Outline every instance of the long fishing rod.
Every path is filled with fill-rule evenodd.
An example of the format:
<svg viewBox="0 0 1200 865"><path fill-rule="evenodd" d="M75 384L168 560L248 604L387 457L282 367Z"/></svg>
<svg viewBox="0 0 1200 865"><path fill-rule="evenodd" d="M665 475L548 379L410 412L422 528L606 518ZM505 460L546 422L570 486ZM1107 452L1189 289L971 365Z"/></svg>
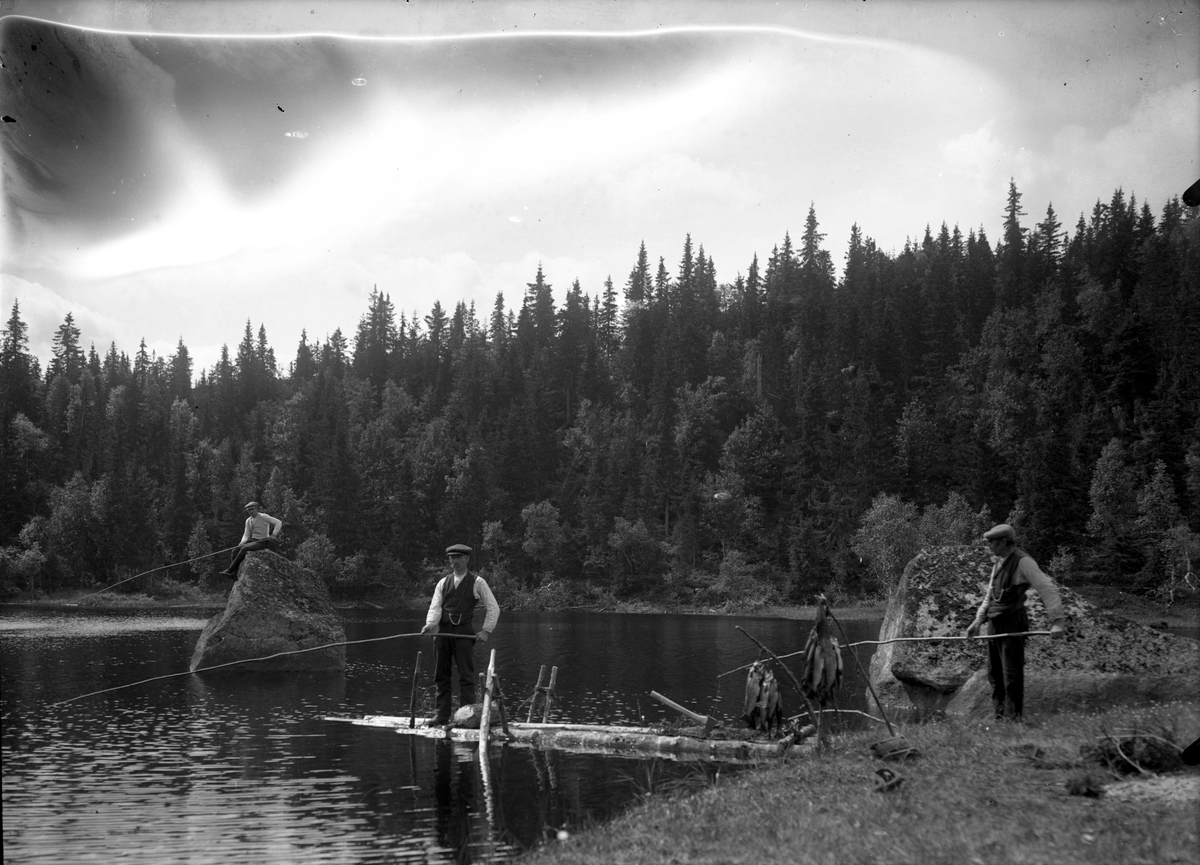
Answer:
<svg viewBox="0 0 1200 865"><path fill-rule="evenodd" d="M898 637L880 641L860 641L847 644L846 648L850 648L863 645L880 645L890 643L906 641L934 642L953 641L981 640L998 639L1008 637L1045 636L1050 636L1052 631L1027 631L1010 633L972 636L928 637Z"/></svg>
<svg viewBox="0 0 1200 865"><path fill-rule="evenodd" d="M1051 636L1051 631L1029 631L1015 633L988 635L978 635L973 637L961 636L935 637L898 637L885 640L874 641L866 640L847 644L840 648L852 648L864 645L880 645L898 642L912 641L919 642L936 642L998 639L1008 637ZM747 664L718 675L719 678L749 669L754 664ZM779 661L804 654L805 650L778 656Z"/></svg>
<svg viewBox="0 0 1200 865"><path fill-rule="evenodd" d="M237 549L239 545L235 545L228 548L199 556L177 563L173 563L155 568L124 579L81 598L66 606L77 606L88 598L98 595L124 583L155 572L188 564Z"/></svg>
<svg viewBox="0 0 1200 865"><path fill-rule="evenodd" d="M156 681L186 676L237 665L269 660L285 656L305 653L329 648L418 636L440 636L454 638L476 640L478 635L466 634L436 634L432 635L415 632L411 633L349 641L342 641L296 650L281 652L262 657L238 660L182 672L162 675L122 685L95 691L49 704L48 708L62 705L86 698L138 686Z"/></svg>

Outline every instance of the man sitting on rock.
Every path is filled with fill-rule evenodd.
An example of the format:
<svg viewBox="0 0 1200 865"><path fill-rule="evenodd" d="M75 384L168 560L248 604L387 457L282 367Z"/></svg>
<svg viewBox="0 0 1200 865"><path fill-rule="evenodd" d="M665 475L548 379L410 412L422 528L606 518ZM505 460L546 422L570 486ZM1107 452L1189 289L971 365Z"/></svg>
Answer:
<svg viewBox="0 0 1200 865"><path fill-rule="evenodd" d="M261 511L258 501L251 501L245 505L248 516L245 522L244 533L230 565L221 575L236 581L238 570L247 552L266 549L279 540L282 530L282 521Z"/></svg>
<svg viewBox="0 0 1200 865"><path fill-rule="evenodd" d="M434 635L436 700L435 714L430 724L444 725L450 722L452 695L452 665L457 665L460 691L460 706L469 706L475 702L475 667L473 653L475 641L486 642L497 623L501 611L490 588L482 578L467 569L472 549L466 545L456 544L447 548L446 552L453 572L440 580L434 592L422 633ZM486 610L484 622L475 640L472 619L477 601L482 601ZM465 638L450 636L466 634Z"/></svg>
<svg viewBox="0 0 1200 865"><path fill-rule="evenodd" d="M974 620L965 633L968 638L976 637L985 621L989 626L989 634L1019 634L1029 630L1029 622L1025 607L1026 590L1032 586L1039 593L1051 622L1051 635L1058 639L1065 631L1062 604L1058 589L1047 575L1042 572L1034 559L1016 547L1015 529L1007 524L1000 524L987 531L984 536L992 555L996 557L987 591ZM1020 721L1023 713L1024 683L1024 636L1012 636L988 641L988 674L992 689L994 718Z"/></svg>

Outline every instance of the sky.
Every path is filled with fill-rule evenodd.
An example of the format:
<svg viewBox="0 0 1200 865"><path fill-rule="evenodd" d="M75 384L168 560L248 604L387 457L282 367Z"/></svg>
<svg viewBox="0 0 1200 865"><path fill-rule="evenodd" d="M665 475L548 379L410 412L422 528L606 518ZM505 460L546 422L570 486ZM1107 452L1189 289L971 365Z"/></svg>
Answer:
<svg viewBox="0 0 1200 865"><path fill-rule="evenodd" d="M1200 1L894 2L474 2L414 0L123 2L7 0L0 19L1 299L5 321L17 301L35 354L45 366L55 331L70 311L86 345L169 356L182 338L199 372L260 325L285 368L303 331L322 342L338 328L351 340L375 287L411 319L465 301L486 322L499 293L515 309L540 265L559 302L575 279L594 299L609 276L620 291L643 244L675 274L687 235L714 261L719 282L731 282L784 240L801 235L810 205L839 268L854 224L886 251L948 223L998 239L1010 178L1021 193L1027 227L1042 219L1050 203L1067 229L1119 187L1158 213L1200 176Z"/></svg>

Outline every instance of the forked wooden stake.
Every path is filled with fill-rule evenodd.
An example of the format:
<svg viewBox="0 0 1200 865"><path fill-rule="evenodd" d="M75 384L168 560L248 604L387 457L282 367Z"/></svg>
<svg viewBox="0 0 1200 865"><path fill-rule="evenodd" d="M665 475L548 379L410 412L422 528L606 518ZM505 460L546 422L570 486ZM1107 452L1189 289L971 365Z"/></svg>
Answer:
<svg viewBox="0 0 1200 865"><path fill-rule="evenodd" d="M543 690L543 681L546 670L544 663L540 668L536 685L532 696L530 700L530 705L526 723L531 723L536 704L538 694Z"/></svg>
<svg viewBox="0 0 1200 865"><path fill-rule="evenodd" d="M416 698L419 682L421 663L421 650L417 652L413 676L412 691L410 697L410 707L409 728L415 728L415 720Z"/></svg>
<svg viewBox="0 0 1200 865"><path fill-rule="evenodd" d="M503 693L499 676L497 675L494 680L494 684L501 722L502 729L506 737L512 738L511 730L509 730L504 699Z"/></svg>
<svg viewBox="0 0 1200 865"><path fill-rule="evenodd" d="M553 666L551 670L549 685L544 694L544 700L543 723L548 723L550 714L552 700L555 699L557 675L558 670L557 666Z"/></svg>

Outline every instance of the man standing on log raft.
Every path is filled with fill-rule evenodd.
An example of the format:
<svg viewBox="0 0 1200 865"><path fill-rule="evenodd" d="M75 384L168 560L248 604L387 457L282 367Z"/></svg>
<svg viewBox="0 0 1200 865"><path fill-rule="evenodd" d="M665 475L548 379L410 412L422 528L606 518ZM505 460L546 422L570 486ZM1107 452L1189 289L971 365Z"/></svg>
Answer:
<svg viewBox="0 0 1200 865"><path fill-rule="evenodd" d="M452 690L452 665L457 665L460 691L460 707L475 703L475 669L473 651L475 641L486 643L499 620L500 609L490 588L482 578L467 569L472 548L457 543L446 550L453 572L439 581L433 595L422 634L434 635L435 661L436 709L431 725L443 725L449 723L451 716ZM478 601L483 601L487 614L476 638L471 619ZM468 635L468 638L455 638L455 634Z"/></svg>
<svg viewBox="0 0 1200 865"><path fill-rule="evenodd" d="M968 638L976 637L985 621L989 626L989 634L1018 634L1029 630L1029 622L1025 607L1026 590L1032 586L1040 595L1050 620L1052 637L1059 639L1065 632L1061 598L1057 588L1032 557L1016 547L1015 530L1009 524L1000 524L985 532L984 536L991 553L995 558L988 589L973 621L965 633ZM1023 712L1024 682L1024 636L988 640L988 674L991 685L994 716L997 720L1021 721Z"/></svg>

